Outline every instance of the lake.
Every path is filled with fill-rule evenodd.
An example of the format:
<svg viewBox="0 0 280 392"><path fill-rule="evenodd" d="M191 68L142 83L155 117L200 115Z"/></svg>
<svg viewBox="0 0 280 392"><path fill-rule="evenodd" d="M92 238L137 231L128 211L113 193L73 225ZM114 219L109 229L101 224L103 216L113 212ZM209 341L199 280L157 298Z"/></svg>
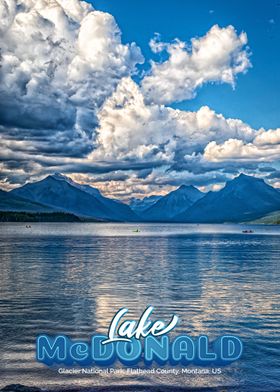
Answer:
<svg viewBox="0 0 280 392"><path fill-rule="evenodd" d="M272 226L159 224L47 223L32 223L31 228L22 223L7 223L0 226L1 281L0 288L0 371L1 377L0 386L15 383L58 389L66 386L147 385L147 392L152 385L195 388L220 387L219 391L234 391L267 392L280 391L280 228ZM211 340L223 334L235 334L244 341L244 354L240 360L222 369L222 374L181 374L177 376L171 373L139 374L121 372L114 374L96 373L85 375L71 375L59 374L57 367L49 368L35 361L35 339L40 332L52 335L64 333L72 338L89 340L92 334L99 333L106 334L112 317L122 307L129 308L131 318L137 319L148 305L154 305L155 318L169 320L174 313L181 318L175 334L183 333L196 337L201 334L207 334ZM242 234L243 229L253 229L253 234Z"/></svg>

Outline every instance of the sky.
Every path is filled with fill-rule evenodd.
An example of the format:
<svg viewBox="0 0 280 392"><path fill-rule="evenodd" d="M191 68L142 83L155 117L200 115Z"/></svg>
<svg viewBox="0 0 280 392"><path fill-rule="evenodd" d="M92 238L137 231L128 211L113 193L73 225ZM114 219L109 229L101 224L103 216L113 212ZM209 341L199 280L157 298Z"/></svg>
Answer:
<svg viewBox="0 0 280 392"><path fill-rule="evenodd" d="M218 1L143 0L139 1L117 0L96 0L88 2L73 0L0 0L0 45L1 49L0 86L0 188L8 190L30 181L36 181L54 172L61 172L76 180L99 188L106 195L123 199L165 193L183 184L192 184L203 190L218 190L226 182L241 172L263 178L272 185L280 188L280 50L280 0L257 2L251 0L230 2Z"/></svg>
<svg viewBox="0 0 280 392"><path fill-rule="evenodd" d="M135 41L147 59L154 58L149 46L149 41L155 32L161 33L163 41L171 42L175 37L187 42L193 37L203 35L215 24L224 27L232 24L239 32L244 31L248 34L248 43L252 54L251 59L253 66L245 76L239 75L235 90L225 84L215 85L204 85L195 99L178 103L172 106L185 110L197 110L203 105L207 105L219 113L223 113L227 117L239 118L256 128L264 127L269 128L279 128L280 76L279 68L280 62L280 0L269 0L264 2L252 0L219 1L205 0L200 1L162 0L144 0L140 1L118 0L96 0L93 4L99 10L110 12L115 18L122 31L124 42Z"/></svg>

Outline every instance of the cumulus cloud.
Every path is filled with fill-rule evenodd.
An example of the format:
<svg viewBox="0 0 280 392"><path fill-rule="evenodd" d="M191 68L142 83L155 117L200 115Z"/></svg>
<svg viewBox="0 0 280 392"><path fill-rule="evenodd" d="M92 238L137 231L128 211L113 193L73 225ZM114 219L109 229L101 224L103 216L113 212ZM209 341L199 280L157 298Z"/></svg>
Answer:
<svg viewBox="0 0 280 392"><path fill-rule="evenodd" d="M254 142L256 145L260 145L264 146L269 145L280 145L280 128L273 130L271 129L266 131L263 129L260 130L256 136L254 140Z"/></svg>
<svg viewBox="0 0 280 392"><path fill-rule="evenodd" d="M143 62L141 51L134 43L125 45L121 41L121 33L113 17L107 13L96 11L86 2L75 0L0 0L0 8L1 30L0 34L1 56L0 83L0 122L7 127L19 127L28 130L29 140L37 134L37 130L48 131L49 135L64 131L63 143L59 145L61 151L68 143L74 145L76 140L78 148L86 144L91 148L96 124L96 112L113 91L121 78L134 72L136 64Z"/></svg>
<svg viewBox="0 0 280 392"><path fill-rule="evenodd" d="M162 43L157 35L150 43L151 49L156 53L166 51L169 57L166 61L160 62L151 62L152 67L148 74L142 81L142 87L145 94L150 102L165 104L190 99L194 97L197 89L205 83L210 82L216 82L227 83L234 86L236 76L240 73L245 73L250 66L249 53L247 47L247 35L243 31L239 36L233 26L222 28L215 24L207 33L206 35L200 38L193 38L190 45L178 39L171 43Z"/></svg>
<svg viewBox="0 0 280 392"><path fill-rule="evenodd" d="M249 143L243 140L230 138L230 139L219 145L216 141L211 141L206 147L204 151L204 156L208 161L212 162L235 161L260 161L267 162L279 160L280 154L280 129L270 130L266 131L262 129L256 133L254 139Z"/></svg>
<svg viewBox="0 0 280 392"><path fill-rule="evenodd" d="M166 106L146 103L144 94L136 83L130 78L123 78L116 90L103 106L98 115L99 126L97 129L96 148L89 156L89 160L96 161L103 159L113 162L123 162L131 165L135 162L142 163L148 169L153 169L144 179L136 175L138 185L149 185L152 189L152 184L170 186L185 183L192 183L202 186L203 182L207 186L211 181L217 183L225 182L230 176L226 175L228 169L230 174L238 174L238 165L230 164L226 165L218 160L207 160L203 153L210 140L215 140L219 143L223 143L230 139L240 139L248 143L253 141L259 133L245 123L238 119L228 119L205 106L196 112L176 110ZM252 169L251 163L244 163L241 168ZM127 186L133 186L126 181Z"/></svg>
<svg viewBox="0 0 280 392"><path fill-rule="evenodd" d="M240 137L249 141L253 139L255 132L250 126L239 120L225 118L221 114L217 114L207 106L202 107L196 112L176 110L162 105L145 103L145 98L138 85L130 78L123 78L116 90L103 106L98 115L99 125L97 132L98 136L96 140L97 148L93 151L91 156L95 158L117 159L160 160L167 162L174 162L180 156L182 160L186 156L201 153L211 139L224 141L231 137Z"/></svg>

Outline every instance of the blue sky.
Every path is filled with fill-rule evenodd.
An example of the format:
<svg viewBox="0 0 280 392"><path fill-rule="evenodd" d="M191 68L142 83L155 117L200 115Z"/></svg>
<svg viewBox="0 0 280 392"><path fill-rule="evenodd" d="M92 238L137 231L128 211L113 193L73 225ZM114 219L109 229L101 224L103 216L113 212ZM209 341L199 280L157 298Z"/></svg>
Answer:
<svg viewBox="0 0 280 392"><path fill-rule="evenodd" d="M140 47L146 59L155 58L148 45L155 32L160 33L163 41L171 42L175 37L187 42L194 36L203 36L215 23L224 28L231 24L236 28L238 32L245 31L248 36L248 44L252 53L251 57L252 67L246 74L238 76L235 91L227 84L213 85L206 84L202 87L194 100L189 100L171 105L186 110L197 110L203 105L207 105L219 113L223 113L226 117L239 118L255 127L275 128L279 126L280 118L280 0L255 1L251 0L219 1L207 0L197 1L167 0L143 0L139 1L123 0L94 0L93 4L96 9L111 13L115 18L122 31L124 42L135 41Z"/></svg>

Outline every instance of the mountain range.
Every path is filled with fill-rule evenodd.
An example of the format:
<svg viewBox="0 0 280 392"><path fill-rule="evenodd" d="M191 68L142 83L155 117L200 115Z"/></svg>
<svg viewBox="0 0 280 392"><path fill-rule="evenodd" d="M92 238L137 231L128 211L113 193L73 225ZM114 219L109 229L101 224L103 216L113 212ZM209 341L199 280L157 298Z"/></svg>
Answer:
<svg viewBox="0 0 280 392"><path fill-rule="evenodd" d="M59 211L72 213L78 216L98 219L108 221L134 221L139 219L137 217L130 208L130 207L120 202L102 196L99 190L88 185L82 185L75 182L69 178L58 173L58 174L51 175L41 181L27 184L10 192L12 196L16 196L30 201L34 203L42 204L50 208L55 211Z"/></svg>
<svg viewBox="0 0 280 392"><path fill-rule="evenodd" d="M142 199L136 198L132 198L129 203L130 208L137 214L139 215L140 213L140 216L142 212L153 205L159 200L160 200L162 196L158 195L152 195L150 196L145 197Z"/></svg>
<svg viewBox="0 0 280 392"><path fill-rule="evenodd" d="M280 209L280 192L276 189L265 183L264 180L254 177L242 174L227 183L219 192L209 192L202 198L196 202L188 209L174 217L174 221L185 222L208 223L240 222L252 220L260 217L270 212Z"/></svg>
<svg viewBox="0 0 280 392"><path fill-rule="evenodd" d="M191 186L182 185L177 189L162 197L158 200L150 207L141 212L140 216L145 220L152 221L172 221L175 216L186 210L190 207L198 200L202 198L205 194L201 192L195 187Z"/></svg>
<svg viewBox="0 0 280 392"><path fill-rule="evenodd" d="M182 185L177 189L163 196L155 195L140 199L131 199L130 205L126 204L114 199L103 196L99 190L89 185L80 184L61 174L57 173L37 182L30 183L9 192L0 191L0 213L24 212L50 214L68 214L68 219L72 216L86 220L129 222L178 222L209 223L242 222L250 221L261 218L263 216L280 210L280 192L261 179L242 174L226 183L225 187L216 192L203 193L193 186Z"/></svg>

